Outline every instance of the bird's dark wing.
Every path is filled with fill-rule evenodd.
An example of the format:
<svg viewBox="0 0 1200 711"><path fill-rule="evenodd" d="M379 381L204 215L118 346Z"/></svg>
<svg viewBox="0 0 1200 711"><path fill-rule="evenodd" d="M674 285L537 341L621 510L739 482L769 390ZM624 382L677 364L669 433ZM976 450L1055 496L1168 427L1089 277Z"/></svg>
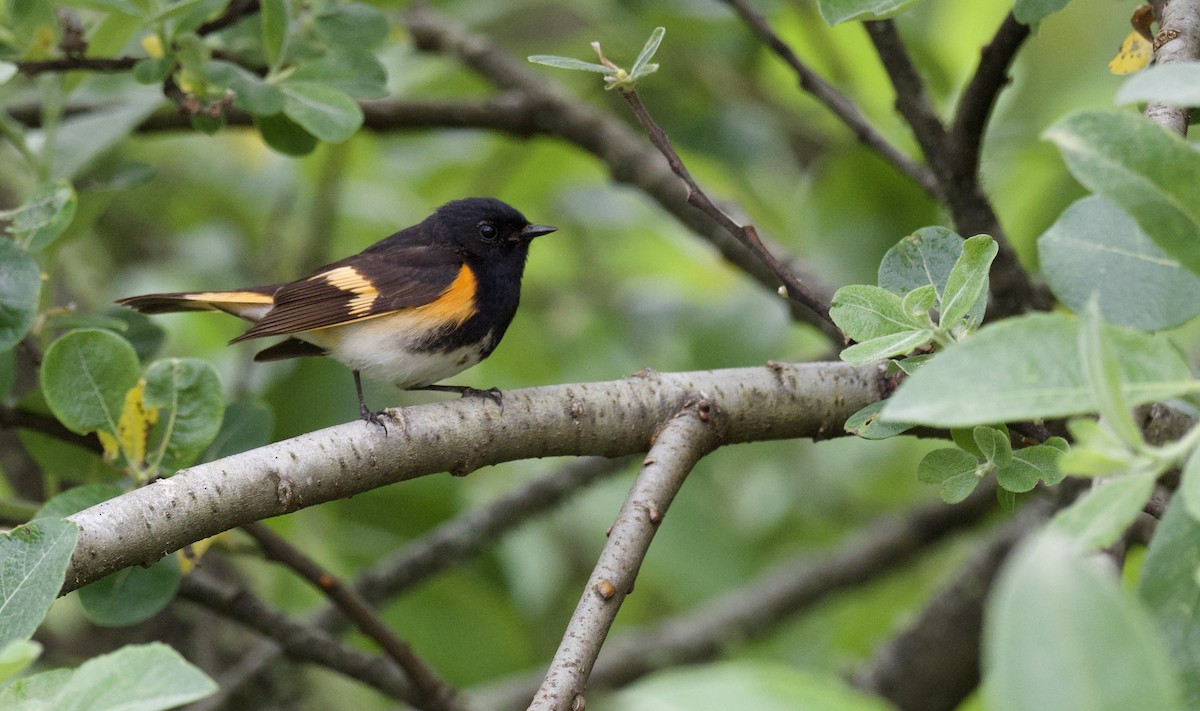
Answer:
<svg viewBox="0 0 1200 711"><path fill-rule="evenodd" d="M425 308L446 316L461 322L463 314L474 313L475 277L454 252L434 246L393 243L390 248L369 250L324 267L311 276L285 285L274 294L274 304L260 321L234 341L309 331L377 317L405 309Z"/></svg>

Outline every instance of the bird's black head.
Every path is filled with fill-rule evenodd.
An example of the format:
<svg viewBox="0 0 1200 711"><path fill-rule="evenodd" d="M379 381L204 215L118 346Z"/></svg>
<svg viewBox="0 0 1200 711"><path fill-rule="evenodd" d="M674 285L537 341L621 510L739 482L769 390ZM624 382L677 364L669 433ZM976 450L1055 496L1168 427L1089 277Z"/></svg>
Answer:
<svg viewBox="0 0 1200 711"><path fill-rule="evenodd" d="M506 255L519 255L522 261L531 239L555 231L554 227L531 224L518 210L495 198L466 198L447 203L436 210L433 217L435 227L445 239L467 254L488 258L500 258Z"/></svg>

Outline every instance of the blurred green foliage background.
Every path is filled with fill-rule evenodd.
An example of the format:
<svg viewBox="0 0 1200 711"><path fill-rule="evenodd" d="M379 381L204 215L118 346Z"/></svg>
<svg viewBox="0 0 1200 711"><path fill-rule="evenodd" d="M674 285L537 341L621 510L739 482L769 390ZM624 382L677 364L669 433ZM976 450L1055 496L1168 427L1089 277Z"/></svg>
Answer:
<svg viewBox="0 0 1200 711"><path fill-rule="evenodd" d="M229 288L288 279L358 250L420 219L447 199L492 194L520 208L531 220L560 227L532 248L520 313L494 356L451 382L499 389L620 378L640 369L683 371L831 357L837 345L790 321L782 301L737 270L638 191L611 183L604 166L574 146L548 138L521 139L475 130L368 131L299 159L273 153L248 129L226 129L214 136L175 132L137 134L93 159L80 187L153 176L133 185L83 192L72 232L46 258L51 301L88 313L106 311L115 298L146 292ZM865 148L796 85L795 77L723 6L710 0L620 0L463 2L431 4L522 56L545 53L590 58L589 41L601 40L609 57L630 62L653 26L666 27L659 72L638 87L644 100L709 194L739 208L765 234L812 263L832 286L871 281L882 252L913 229L948 221L930 199ZM786 442L729 447L703 460L674 503L614 633L690 608L745 583L774 562L828 547L881 516L937 499L937 492L914 481L915 463L932 445L904 438L899 441ZM386 608L387 619L451 682L467 687L543 666L554 649L632 475L632 467L498 542L485 556L425 585ZM1064 207L1083 194L1039 132L1069 111L1110 106L1119 81L1105 66L1127 32L1132 2L1077 2L1043 22L1021 52L986 139L983 171L996 208L1025 265L1036 269L1035 239ZM275 519L269 524L336 573L347 577L438 524L562 463L548 459L488 468L465 478L429 477ZM847 672L911 615L971 548L965 535L900 572L838 596L743 647L737 656L819 671ZM263 400L273 413L273 440L352 420L357 412L349 371L324 359L253 365L254 343L225 347L242 325L218 314L157 317L167 333L162 354L205 358L218 366L229 400ZM893 92L860 24L825 26L811 1L756 2L799 55L855 101L888 138L911 148L913 141L892 109ZM897 20L941 111L948 111L1010 3L926 0ZM394 98L484 97L494 90L445 57L417 54L397 21L381 54ZM392 708L381 695L328 673L306 668L300 708ZM246 558L237 564L254 589L285 610L299 613L318 605L320 596L276 567ZM86 75L71 101L153 102L158 88L134 85L127 77ZM536 68L579 98L631 121L623 102L591 75ZM366 396L374 408L438 399L370 382ZM51 615L50 631L63 636L87 634L68 599ZM18 195L28 186L20 171L2 170L0 195ZM196 620L208 614L181 603L172 614ZM36 82L7 102L37 99ZM404 3L373 3L394 14Z"/></svg>

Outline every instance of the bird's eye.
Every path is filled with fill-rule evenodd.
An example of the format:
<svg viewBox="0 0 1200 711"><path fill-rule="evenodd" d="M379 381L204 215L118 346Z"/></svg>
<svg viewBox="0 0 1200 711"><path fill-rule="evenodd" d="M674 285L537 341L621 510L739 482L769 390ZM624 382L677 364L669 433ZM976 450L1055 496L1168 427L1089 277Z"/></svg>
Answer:
<svg viewBox="0 0 1200 711"><path fill-rule="evenodd" d="M478 228L480 237L485 241L489 242L495 240L499 232L493 223L485 221L479 224Z"/></svg>

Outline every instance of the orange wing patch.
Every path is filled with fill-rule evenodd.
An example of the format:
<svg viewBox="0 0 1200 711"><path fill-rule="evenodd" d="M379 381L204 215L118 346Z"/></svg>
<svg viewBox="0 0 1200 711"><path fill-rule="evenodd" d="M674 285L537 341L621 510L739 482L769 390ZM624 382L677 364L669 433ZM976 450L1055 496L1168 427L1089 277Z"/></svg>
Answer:
<svg viewBox="0 0 1200 711"><path fill-rule="evenodd" d="M376 299L379 295L379 291L352 266L344 266L319 275L312 279L322 279L335 288L352 293L356 296L347 303L348 316L359 317L369 314Z"/></svg>
<svg viewBox="0 0 1200 711"><path fill-rule="evenodd" d="M411 313L421 319L452 327L458 327L476 313L475 299L477 283L474 273L465 263L460 269L454 281L433 301L413 309Z"/></svg>

